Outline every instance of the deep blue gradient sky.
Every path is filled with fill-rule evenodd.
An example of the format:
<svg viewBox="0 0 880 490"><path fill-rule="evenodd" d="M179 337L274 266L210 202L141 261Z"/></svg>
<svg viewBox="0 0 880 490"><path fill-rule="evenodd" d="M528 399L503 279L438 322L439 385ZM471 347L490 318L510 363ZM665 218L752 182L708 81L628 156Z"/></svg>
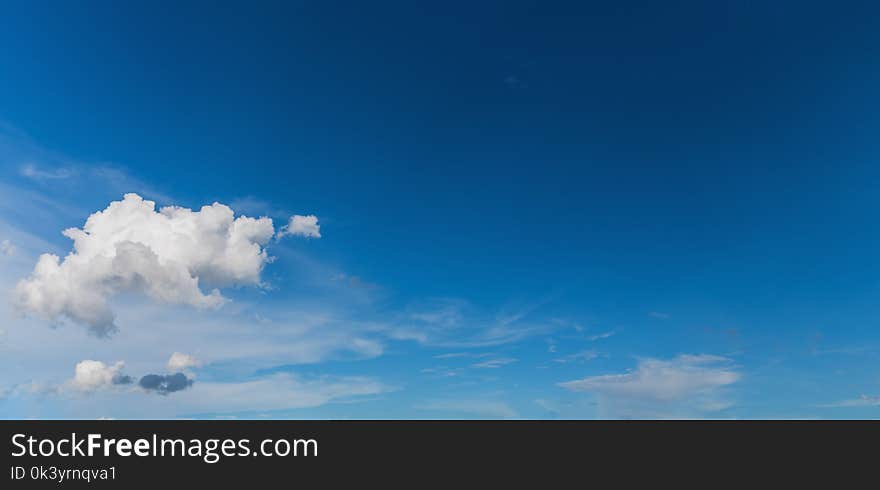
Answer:
<svg viewBox="0 0 880 490"><path fill-rule="evenodd" d="M0 163L4 185L64 202L73 210L37 220L9 196L0 216L8 228L27 232L67 252L70 242L59 234L130 190L162 203L195 208L218 200L249 216L269 215L280 225L294 212L319 215L323 238L279 244L263 274L274 286L270 291L232 290L228 296L294 318L304 308L344 309L346 321L397 325L443 310L468 330L428 341L383 337L383 354L356 360L255 364L245 377L280 371L373 377L395 387L364 401L276 412L290 417L594 417L598 416L875 417L880 403L880 367L878 227L880 89L880 6L867 2L501 2L411 2L290 2L247 4L128 2L6 5L0 20L0 116L6 128ZM649 360L684 364L704 375L735 371L737 381L702 385L663 397L650 390L622 395L593 378L592 389L570 390L558 383L604 375L630 376ZM522 336L493 346L464 345L497 325L522 327ZM32 178L21 172L26 163L50 173L75 167L78 178ZM71 416L63 400L31 402L45 417ZM694 367L680 355L724 356L724 368ZM83 178L87 168L107 166L120 173L113 183ZM204 367L200 380L232 377L219 360ZM484 376L465 366L492 359L507 361ZM10 395L8 416L29 415ZM432 375L439 369L463 369L447 379ZM568 362L563 357L589 351L593 358ZM323 284L344 276L351 288Z"/></svg>

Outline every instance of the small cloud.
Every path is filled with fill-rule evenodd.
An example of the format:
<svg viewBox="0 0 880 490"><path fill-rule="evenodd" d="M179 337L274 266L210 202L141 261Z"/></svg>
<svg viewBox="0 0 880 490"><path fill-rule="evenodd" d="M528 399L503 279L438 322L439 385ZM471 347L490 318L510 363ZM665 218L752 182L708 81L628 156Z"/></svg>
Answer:
<svg viewBox="0 0 880 490"><path fill-rule="evenodd" d="M452 353L448 353L432 356L436 359L464 358L478 358L487 357L493 355L490 353L484 353L462 352L456 352Z"/></svg>
<svg viewBox="0 0 880 490"><path fill-rule="evenodd" d="M440 366L436 367L425 368L420 371L425 374L429 374L438 377L453 377L461 375L463 372L463 368L450 368L446 366Z"/></svg>
<svg viewBox="0 0 880 490"><path fill-rule="evenodd" d="M14 254L16 250L15 246L8 240L4 239L5 240L0 241L0 255L10 256Z"/></svg>
<svg viewBox="0 0 880 490"><path fill-rule="evenodd" d="M592 376L577 380L560 383L561 387L574 392L589 392L597 395L602 405L614 412L640 418L678 417L682 414L706 412L714 408L730 406L715 397L720 389L737 382L741 377L729 359L719 356L701 354L697 355L681 355L669 360L647 358L639 360L636 369L622 374L615 374Z"/></svg>
<svg viewBox="0 0 880 490"><path fill-rule="evenodd" d="M366 281L358 275L348 275L344 273L338 273L331 276L330 280L334 282L339 282L353 289L363 289L367 290L376 289L377 285Z"/></svg>
<svg viewBox="0 0 880 490"><path fill-rule="evenodd" d="M665 313L653 311L649 313L649 316L654 318L666 320L664 319L668 319L672 316L670 315Z"/></svg>
<svg viewBox="0 0 880 490"><path fill-rule="evenodd" d="M294 215L290 217L288 224L280 229L275 238L280 239L288 235L299 236L310 238L321 238L320 229L317 216L313 215Z"/></svg>
<svg viewBox="0 0 880 490"><path fill-rule="evenodd" d="M616 332L614 331L607 331L609 332L605 332L598 334L592 335L587 337L587 340L591 341L595 341L609 338L616 334Z"/></svg>
<svg viewBox="0 0 880 490"><path fill-rule="evenodd" d="M740 336L740 332L738 328L709 327L705 327L701 330L706 333L712 335L717 335L722 336L730 340L736 339ZM815 340L818 342L819 338Z"/></svg>
<svg viewBox="0 0 880 490"><path fill-rule="evenodd" d="M311 378L304 378L288 373L278 373L267 377L240 382L216 382L200 383L199 392L184 393L178 400L180 404L186 406L189 413L206 412L217 414L231 414L237 412L245 412L257 413L262 411L295 409L320 406L330 402L354 402L362 398L394 391L396 388L367 377L345 377L323 376Z"/></svg>
<svg viewBox="0 0 880 490"><path fill-rule="evenodd" d="M33 180L51 180L66 179L74 176L77 174L74 170L66 168L47 169L41 169L33 164L25 164L20 169L20 175Z"/></svg>
<svg viewBox="0 0 880 490"><path fill-rule="evenodd" d="M178 372L191 368L200 367L201 363L199 360L192 356L178 352L174 352L169 359L167 365L169 371Z"/></svg>
<svg viewBox="0 0 880 490"><path fill-rule="evenodd" d="M511 358L499 358L495 359L492 359L470 365L474 368L491 369L496 369L512 363L517 362L517 359Z"/></svg>
<svg viewBox="0 0 880 490"><path fill-rule="evenodd" d="M413 407L419 410L461 413L484 418L492 418L511 419L519 417L518 413L506 403L498 401L482 400L437 400Z"/></svg>
<svg viewBox="0 0 880 490"><path fill-rule="evenodd" d="M553 360L558 363L583 362L589 361L599 357L600 353L594 350L586 350L573 354L559 358Z"/></svg>
<svg viewBox="0 0 880 490"><path fill-rule="evenodd" d="M122 374L121 372L124 366L124 362L120 361L112 365L107 365L100 361L90 360L84 360L76 364L74 377L69 384L77 390L89 392L115 385L123 385L132 383L133 379L129 376Z"/></svg>
<svg viewBox="0 0 880 490"><path fill-rule="evenodd" d="M4 397L22 395L35 395L39 396L48 395L56 395L60 393L64 387L56 385L48 384L35 381L29 381L31 382L17 384L4 391L0 388L0 399L1 401ZM72 387L72 380L67 383L67 387ZM82 390L86 391L90 390Z"/></svg>
<svg viewBox="0 0 880 490"><path fill-rule="evenodd" d="M142 377L138 383L141 388L148 391L153 391L161 395L166 395L170 393L183 390L189 387L193 384L193 380L189 378L182 372L166 375L152 374L148 374Z"/></svg>
<svg viewBox="0 0 880 490"><path fill-rule="evenodd" d="M873 407L880 406L880 396L875 396L862 394L858 398L845 400L820 406L823 408L842 408L865 407Z"/></svg>
<svg viewBox="0 0 880 490"><path fill-rule="evenodd" d="M410 315L411 319L424 323L439 327L448 328L455 327L461 324L463 320L462 303L457 301L445 301L439 301L435 307L426 310L413 313Z"/></svg>

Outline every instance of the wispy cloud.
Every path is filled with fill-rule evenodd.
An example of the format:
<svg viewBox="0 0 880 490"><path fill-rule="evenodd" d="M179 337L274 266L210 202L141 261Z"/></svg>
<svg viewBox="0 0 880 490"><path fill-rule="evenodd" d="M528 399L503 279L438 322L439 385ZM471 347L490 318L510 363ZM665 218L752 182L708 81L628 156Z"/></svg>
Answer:
<svg viewBox="0 0 880 490"><path fill-rule="evenodd" d="M844 400L819 406L823 408L842 408L865 407L873 407L880 406L880 396L875 396L862 394L857 398Z"/></svg>
<svg viewBox="0 0 880 490"><path fill-rule="evenodd" d="M498 358L494 359L491 359L470 365L474 368L485 369L496 369L517 362L517 359L513 358Z"/></svg>
<svg viewBox="0 0 880 490"><path fill-rule="evenodd" d="M23 165L20 169L20 175L27 178L40 181L41 180L53 180L68 179L77 175L77 173L74 169L68 168L58 168L44 169L37 167L35 164L30 163Z"/></svg>
<svg viewBox="0 0 880 490"><path fill-rule="evenodd" d="M505 402L488 400L459 399L461 400L436 400L417 405L414 408L418 410L438 412L450 412L454 414L459 414L489 418L512 419L519 418L519 414Z"/></svg>
<svg viewBox="0 0 880 490"><path fill-rule="evenodd" d="M451 328L459 326L462 323L464 314L463 311L466 306L465 302L461 300L449 299L438 299L432 301L430 305L426 308L410 313L409 317L413 320L436 327Z"/></svg>
<svg viewBox="0 0 880 490"><path fill-rule="evenodd" d="M433 300L433 308L422 308L411 311L394 325L385 327L390 329L389 335L393 335L398 338L416 340L425 345L454 349L468 349L487 348L513 343L535 336L548 333L560 327L557 323L536 318L534 311L547 300L516 308L502 308L493 315L477 311L464 300L456 299Z"/></svg>
<svg viewBox="0 0 880 490"><path fill-rule="evenodd" d="M446 353L433 356L436 359L468 358L477 358L488 357L494 354L487 352L454 352L452 353Z"/></svg>
<svg viewBox="0 0 880 490"><path fill-rule="evenodd" d="M601 333L587 336L586 339L590 341L595 341L609 338L615 335L617 331L609 331Z"/></svg>
<svg viewBox="0 0 880 490"><path fill-rule="evenodd" d="M561 363L584 362L592 360L597 358L601 355L598 351L592 350L587 350L554 359L554 362Z"/></svg>
<svg viewBox="0 0 880 490"><path fill-rule="evenodd" d="M425 368L421 370L422 373L432 375L438 377L453 377L462 375L464 373L464 369L460 367L454 368L449 367L445 366L439 366L433 367Z"/></svg>
<svg viewBox="0 0 880 490"><path fill-rule="evenodd" d="M718 356L701 354L697 355L681 355L669 360L646 358L640 359L635 370L626 373L592 376L577 380L560 383L561 387L576 392L587 392L597 394L609 415L652 418L690 416L696 411L700 413L716 411L729 405L717 399L720 389L741 380L741 375L729 359Z"/></svg>

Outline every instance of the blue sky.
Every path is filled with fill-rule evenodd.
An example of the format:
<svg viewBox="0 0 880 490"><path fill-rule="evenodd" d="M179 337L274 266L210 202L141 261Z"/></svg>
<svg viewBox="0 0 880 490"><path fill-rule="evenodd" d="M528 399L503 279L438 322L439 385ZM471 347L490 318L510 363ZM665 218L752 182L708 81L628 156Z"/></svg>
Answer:
<svg viewBox="0 0 880 490"><path fill-rule="evenodd" d="M6 7L0 28L0 240L0 285L4 292L0 338L0 417L89 418L245 417L250 418L874 418L880 409L877 195L880 11L868 2L826 5L810 2L683 2L567 3L529 2L332 4L305 1L216 7L207 3L47 5L26 2ZM27 301L22 292L43 252L64 258L73 248L61 231L77 227L127 194L196 211L217 201L241 216L270 219L271 238L257 244L255 276L225 276L242 257L223 256L223 265L183 264L184 281L201 280L194 300L161 296L175 280L148 276L168 266L161 235L149 235L161 266L96 273L93 263L69 273L58 303ZM116 332L99 337L76 293L95 289L115 317ZM191 383L179 391L155 393L138 381L150 374L172 376L181 370ZM293 215L317 217L321 237L280 232ZM104 255L121 255L118 241L93 233ZM224 304L193 307L210 294L213 278ZM197 236L185 253L209 249ZM101 362L93 371L75 371L86 360ZM38 284L44 299L57 279ZM168 365L175 351L192 362Z"/></svg>

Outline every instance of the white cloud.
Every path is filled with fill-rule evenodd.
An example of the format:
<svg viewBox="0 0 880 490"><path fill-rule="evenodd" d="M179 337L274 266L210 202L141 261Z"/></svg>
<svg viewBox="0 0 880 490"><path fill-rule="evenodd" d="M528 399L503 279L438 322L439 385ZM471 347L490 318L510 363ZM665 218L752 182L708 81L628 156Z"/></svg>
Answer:
<svg viewBox="0 0 880 490"><path fill-rule="evenodd" d="M674 400L684 398L694 394L731 384L739 380L740 375L727 365L727 359L718 356L698 355L681 355L671 360L641 359L636 370L625 374L593 376L560 384L571 391L587 391L616 396L646 398L661 400Z"/></svg>
<svg viewBox="0 0 880 490"><path fill-rule="evenodd" d="M281 238L288 235L300 236L314 238L321 238L320 229L318 222L318 218L314 215L292 215L287 225L278 232L277 238Z"/></svg>
<svg viewBox="0 0 880 490"><path fill-rule="evenodd" d="M719 389L737 382L741 376L726 358L709 355L681 355L670 360L652 359L641 359L636 369L624 374L600 375L562 383L562 387L575 392L589 392L597 394L606 408L617 414L623 413L635 417L678 416L683 409L689 412L712 411L713 408L730 406L713 399ZM672 409L672 414L663 411Z"/></svg>
<svg viewBox="0 0 880 490"><path fill-rule="evenodd" d="M492 353L484 352L485 353L463 352L455 352L451 353L448 353L432 356L436 359L466 358L479 358L488 357L492 355Z"/></svg>
<svg viewBox="0 0 880 490"><path fill-rule="evenodd" d="M606 339L611 337L615 335L617 333L614 331L607 331L609 332L598 333L600 334L591 335L587 337L587 340L592 341L594 341Z"/></svg>
<svg viewBox="0 0 880 490"><path fill-rule="evenodd" d="M880 396L875 396L862 394L858 398L845 400L825 405L819 405L823 408L841 408L864 407L873 407L880 406Z"/></svg>
<svg viewBox="0 0 880 490"><path fill-rule="evenodd" d="M383 394L397 389L374 378L358 376L301 376L291 373L279 373L247 381L193 383L173 393L147 389L141 384L140 389L106 389L122 383L108 381L107 372L115 370L116 366L101 365L96 371L103 375L85 376L85 379L95 379L94 383L85 385L81 388L71 381L66 385L90 396L64 397L64 417L85 418L94 417L95 412L121 419L163 419L181 417L198 417L213 414L250 413L312 408L335 402L347 403L359 401L367 397ZM38 385L15 387L7 396L33 401L35 396L62 394L56 390L48 390ZM156 394L168 394L169 396L151 396ZM130 378L124 377L126 383L131 382Z"/></svg>
<svg viewBox="0 0 880 490"><path fill-rule="evenodd" d="M155 211L155 203L127 193L123 200L113 202L104 210L91 215L82 229L70 228L62 233L74 242L72 251L63 260L53 254L41 255L31 275L16 285L17 304L24 310L52 320L65 317L87 325L98 335L105 335L116 329L114 313L107 303L109 298L120 292L135 292L145 294L157 301L189 305L198 308L217 308L227 301L216 288L229 285L259 285L261 270L271 260L263 247L275 233L270 218L235 217L233 210L223 204L215 203L198 211L171 206ZM201 281L216 287L206 294L200 287Z"/></svg>
<svg viewBox="0 0 880 490"><path fill-rule="evenodd" d="M462 309L464 305L461 302L453 300L437 300L435 307L424 311L413 313L409 316L414 320L434 326L442 328L451 328L460 325L463 319Z"/></svg>
<svg viewBox="0 0 880 490"><path fill-rule="evenodd" d="M289 373L278 373L261 379L239 382L217 382L196 384L196 388L180 397L181 406L191 411L201 410L215 412L224 412L274 410L315 407L331 402L351 400L360 397L385 393L395 389L373 378L354 376L324 376L308 378Z"/></svg>
<svg viewBox="0 0 880 490"><path fill-rule="evenodd" d="M118 362L112 365L107 365L100 361L90 360L84 360L76 364L74 378L70 381L70 385L74 388L83 391L94 391L99 389L121 384L127 384L131 382L131 378L122 374L121 372L124 366L124 362Z"/></svg>
<svg viewBox="0 0 880 490"><path fill-rule="evenodd" d="M487 400L437 400L418 405L414 407L419 410L457 413L486 418L514 419L519 417L518 413L506 403L501 401Z"/></svg>
<svg viewBox="0 0 880 490"><path fill-rule="evenodd" d="M0 242L0 255L10 256L14 254L16 250L15 246L14 246L9 240L5 239Z"/></svg>
<svg viewBox="0 0 880 490"><path fill-rule="evenodd" d="M515 362L517 361L517 359L511 358L495 358L497 359L492 359L473 364L471 367L477 368L481 368L496 369Z"/></svg>
<svg viewBox="0 0 880 490"><path fill-rule="evenodd" d="M395 333L388 333L402 339L409 338L422 343L441 347L462 349L485 348L516 342L532 336L548 333L554 328L551 322L536 323L520 321L525 314L520 312L488 318L478 312L469 312L465 315L465 310L471 310L466 302L453 299L433 300L434 308L423 308L415 313L411 313L404 318L394 327Z"/></svg>
<svg viewBox="0 0 880 490"><path fill-rule="evenodd" d="M172 372L179 372L187 369L201 366L201 362L193 356L178 352L174 352L170 357L167 363L168 370Z"/></svg>
<svg viewBox="0 0 880 490"><path fill-rule="evenodd" d="M20 169L20 174L25 177L35 180L50 180L65 179L75 176L76 172L69 168L58 168L47 170L39 168L33 164L25 164Z"/></svg>
<svg viewBox="0 0 880 490"><path fill-rule="evenodd" d="M598 351L592 350L583 351L557 358L553 360L558 363L581 362L589 361L597 358L601 355Z"/></svg>

